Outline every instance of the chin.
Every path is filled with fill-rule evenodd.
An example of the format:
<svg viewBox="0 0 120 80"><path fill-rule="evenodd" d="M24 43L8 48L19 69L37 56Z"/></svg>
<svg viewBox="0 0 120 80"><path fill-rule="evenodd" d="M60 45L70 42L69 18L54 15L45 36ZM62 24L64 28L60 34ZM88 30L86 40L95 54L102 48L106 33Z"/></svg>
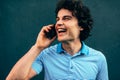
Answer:
<svg viewBox="0 0 120 80"><path fill-rule="evenodd" d="M59 43L60 42L62 42L66 41L65 37L64 39L62 38L58 38Z"/></svg>
<svg viewBox="0 0 120 80"><path fill-rule="evenodd" d="M59 42L63 42L65 40L62 39L58 39Z"/></svg>
<svg viewBox="0 0 120 80"><path fill-rule="evenodd" d="M59 43L60 42L64 42L69 41L69 39L63 38L58 38Z"/></svg>

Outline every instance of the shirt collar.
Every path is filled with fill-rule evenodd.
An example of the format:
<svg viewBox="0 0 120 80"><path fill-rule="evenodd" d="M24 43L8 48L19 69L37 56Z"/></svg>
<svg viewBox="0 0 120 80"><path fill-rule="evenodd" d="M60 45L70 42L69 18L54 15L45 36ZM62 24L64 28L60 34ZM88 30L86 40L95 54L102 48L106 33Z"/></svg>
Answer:
<svg viewBox="0 0 120 80"><path fill-rule="evenodd" d="M57 53L61 53L65 51L64 50L62 47L62 43L59 43L57 47Z"/></svg>
<svg viewBox="0 0 120 80"><path fill-rule="evenodd" d="M82 47L80 51L81 54L88 55L89 53L89 49L87 45L83 42L82 43Z"/></svg>
<svg viewBox="0 0 120 80"><path fill-rule="evenodd" d="M81 55L88 55L89 51L88 46L84 44L86 43L82 42L82 47L80 51L78 53ZM63 48L62 47L62 43L59 43L57 47L57 53L61 53L65 52Z"/></svg>

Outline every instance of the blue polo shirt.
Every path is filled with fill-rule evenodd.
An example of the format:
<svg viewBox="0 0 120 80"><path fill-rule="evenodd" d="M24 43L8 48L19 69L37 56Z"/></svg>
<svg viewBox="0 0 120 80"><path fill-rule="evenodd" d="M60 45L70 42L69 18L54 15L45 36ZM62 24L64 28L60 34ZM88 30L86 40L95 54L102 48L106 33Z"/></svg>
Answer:
<svg viewBox="0 0 120 80"><path fill-rule="evenodd" d="M41 52L33 63L32 66L33 70L35 70L38 75L42 70L44 66L45 74L45 80L108 80L108 72L106 59L104 55L99 51L93 49L84 44L84 42L82 42L82 47L80 51L74 55L70 55L70 54L63 50L62 45L61 43L55 45L45 49Z"/></svg>

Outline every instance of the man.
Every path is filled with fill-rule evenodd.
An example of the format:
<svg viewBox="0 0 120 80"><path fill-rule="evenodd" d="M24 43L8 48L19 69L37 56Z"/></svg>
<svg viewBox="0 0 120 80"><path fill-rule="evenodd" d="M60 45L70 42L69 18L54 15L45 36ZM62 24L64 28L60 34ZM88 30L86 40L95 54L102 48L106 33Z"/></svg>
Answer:
<svg viewBox="0 0 120 80"><path fill-rule="evenodd" d="M7 80L26 80L30 79L41 72L44 67L45 73L45 80L108 80L108 77L107 64L105 56L99 51L93 49L87 46L83 41L89 36L90 30L91 30L93 21L92 20L89 9L85 6L83 5L81 1L77 0L61 0L58 4L56 10L56 22L55 27L57 35L58 36L55 36L51 39L47 38L45 32L49 32L53 27L52 23L51 25L44 26L41 30L36 41L35 45L33 45L31 49L17 62L11 71L6 79ZM55 39L56 37L60 43L57 44L53 46L48 47Z"/></svg>

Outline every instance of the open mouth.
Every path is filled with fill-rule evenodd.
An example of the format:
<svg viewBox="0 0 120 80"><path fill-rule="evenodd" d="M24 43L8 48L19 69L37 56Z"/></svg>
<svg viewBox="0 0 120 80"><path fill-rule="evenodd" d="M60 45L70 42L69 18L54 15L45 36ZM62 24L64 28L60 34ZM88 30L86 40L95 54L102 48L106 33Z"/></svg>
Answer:
<svg viewBox="0 0 120 80"><path fill-rule="evenodd" d="M63 33L67 31L67 29L58 29L58 33Z"/></svg>

